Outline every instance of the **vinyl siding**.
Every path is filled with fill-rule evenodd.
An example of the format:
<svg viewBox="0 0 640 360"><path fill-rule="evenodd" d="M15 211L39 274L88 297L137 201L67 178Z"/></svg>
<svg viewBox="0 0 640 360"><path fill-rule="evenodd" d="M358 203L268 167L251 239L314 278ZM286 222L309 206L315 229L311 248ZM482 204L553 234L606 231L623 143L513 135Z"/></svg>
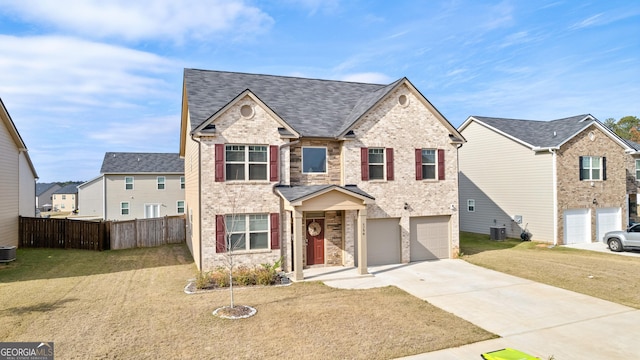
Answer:
<svg viewBox="0 0 640 360"><path fill-rule="evenodd" d="M19 212L20 216L31 217L35 217L35 184L36 180L27 159L26 154L23 152L19 154L19 200L20 198Z"/></svg>
<svg viewBox="0 0 640 360"><path fill-rule="evenodd" d="M176 202L179 200L184 200L184 190L180 188L180 178L183 174L110 174L105 176L107 207L107 214L106 216L108 220L128 220L145 218L145 204L160 204L160 216L166 216L177 215ZM125 190L125 176L134 176L134 190ZM164 190L157 190L157 176L163 176L166 178ZM129 202L129 215L121 215L120 208L121 202Z"/></svg>
<svg viewBox="0 0 640 360"><path fill-rule="evenodd" d="M0 206L0 237L0 245L13 246L18 246L18 236L19 195L19 153L15 143L3 121L0 127L0 199L2 199L2 206Z"/></svg>
<svg viewBox="0 0 640 360"><path fill-rule="evenodd" d="M199 200L200 186L199 182L200 174L200 167L199 146L187 133L187 138L185 141L185 164L184 168L185 172L185 192L187 231L187 243L195 262L196 266L201 270L200 235L200 211ZM187 129L191 128L190 118L187 116Z"/></svg>
<svg viewBox="0 0 640 360"><path fill-rule="evenodd" d="M548 152L536 153L530 149L502 135L497 133L474 121L469 124L461 133L469 141L459 149L459 167L460 175L459 188L460 196L459 207L461 231L488 234L491 226L505 226L508 237L519 238L522 228L527 224L533 240L553 243L553 163L552 154ZM467 212L467 199L475 199L475 212ZM523 224L517 224L512 220L514 215L522 215Z"/></svg>
<svg viewBox="0 0 640 360"><path fill-rule="evenodd" d="M78 207L79 215L83 217L94 218L100 218L104 219L104 211L103 194L104 190L103 185L104 183L102 175L79 187L78 192Z"/></svg>

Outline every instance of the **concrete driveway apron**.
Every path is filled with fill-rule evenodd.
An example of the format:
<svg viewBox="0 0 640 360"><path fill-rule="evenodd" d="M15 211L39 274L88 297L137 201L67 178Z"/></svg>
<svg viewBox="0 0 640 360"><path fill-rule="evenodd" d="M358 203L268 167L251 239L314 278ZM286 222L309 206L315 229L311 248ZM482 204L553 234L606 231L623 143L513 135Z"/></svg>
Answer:
<svg viewBox="0 0 640 360"><path fill-rule="evenodd" d="M374 276L365 278L325 281L326 285L342 288L365 288L394 285L415 296L497 335L501 338L409 357L413 359L480 359L479 354L508 347L515 348L545 360L553 355L556 360L571 359L635 359L640 353L640 311L629 307L479 267L458 259L444 260L374 267L368 268Z"/></svg>

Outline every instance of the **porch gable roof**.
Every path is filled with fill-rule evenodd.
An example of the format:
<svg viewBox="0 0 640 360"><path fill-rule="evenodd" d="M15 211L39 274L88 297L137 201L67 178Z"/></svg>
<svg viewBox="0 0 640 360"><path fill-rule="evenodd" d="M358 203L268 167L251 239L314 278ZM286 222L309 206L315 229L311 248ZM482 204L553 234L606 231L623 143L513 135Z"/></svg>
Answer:
<svg viewBox="0 0 640 360"><path fill-rule="evenodd" d="M328 192L334 190L344 193L359 199L366 203L372 202L375 198L361 189L354 185L341 186L328 184L326 185L311 185L297 186L281 185L275 187L276 192L285 200L292 204L297 203L301 203L306 200L319 196Z"/></svg>

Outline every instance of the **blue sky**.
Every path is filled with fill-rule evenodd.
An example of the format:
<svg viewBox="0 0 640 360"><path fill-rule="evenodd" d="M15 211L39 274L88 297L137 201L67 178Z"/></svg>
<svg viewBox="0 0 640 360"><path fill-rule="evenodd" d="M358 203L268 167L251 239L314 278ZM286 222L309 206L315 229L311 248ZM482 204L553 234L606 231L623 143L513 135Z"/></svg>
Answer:
<svg viewBox="0 0 640 360"><path fill-rule="evenodd" d="M28 147L42 182L91 179L98 176L105 151L154 152L178 152L183 68L194 68L377 83L385 84L405 76L426 96L455 127L471 115L547 120L588 113L602 120L640 114L640 1L549 1L399 0L390 1L338 0L206 0L186 2L171 0L66 0L62 2L51 0L0 0L0 95Z"/></svg>

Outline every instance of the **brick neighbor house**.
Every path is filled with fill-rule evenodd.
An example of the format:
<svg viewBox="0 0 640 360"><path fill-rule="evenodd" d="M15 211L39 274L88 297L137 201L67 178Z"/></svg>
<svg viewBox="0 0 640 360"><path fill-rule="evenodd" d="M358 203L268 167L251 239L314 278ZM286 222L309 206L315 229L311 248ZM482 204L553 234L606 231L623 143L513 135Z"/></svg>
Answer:
<svg viewBox="0 0 640 360"><path fill-rule="evenodd" d="M624 229L629 218L628 168L634 149L591 115L580 115L551 121L539 121L471 116L458 129L469 142L459 151L460 183L460 230L489 234L492 228L500 228L510 237L518 238L526 226L534 240L555 244L587 243L601 240L606 231Z"/></svg>
<svg viewBox="0 0 640 360"><path fill-rule="evenodd" d="M238 263L250 264L273 263L282 257L284 270L293 271L294 279L303 279L303 268L310 266L356 266L360 274L366 274L368 265L385 264L456 257L459 251L457 152L465 140L438 110L405 77L386 85L188 69L184 71L183 101L179 154L183 157L186 182L185 194L188 220L187 242L199 270L209 270L221 265L230 242Z"/></svg>

